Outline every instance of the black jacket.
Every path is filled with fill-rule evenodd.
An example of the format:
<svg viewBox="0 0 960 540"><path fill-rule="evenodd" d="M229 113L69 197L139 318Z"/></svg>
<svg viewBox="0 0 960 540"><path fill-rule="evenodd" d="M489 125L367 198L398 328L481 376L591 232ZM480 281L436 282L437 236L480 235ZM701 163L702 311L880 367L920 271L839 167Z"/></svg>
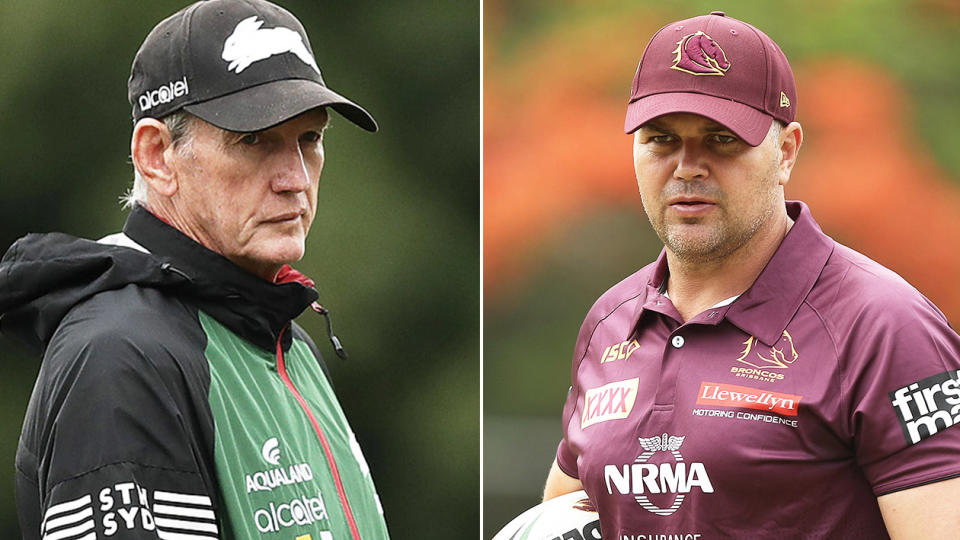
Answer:
<svg viewBox="0 0 960 540"><path fill-rule="evenodd" d="M341 537L386 538L386 530L369 471L331 389L316 347L292 319L318 299L310 281L288 267L282 274L287 283L268 283L203 247L137 206L124 227L123 247L58 234L28 235L14 244L0 263L0 331L34 347L45 357L28 407L17 455L17 506L24 538L162 538L171 534L193 534L192 538L291 537L313 533L313 538Z"/></svg>

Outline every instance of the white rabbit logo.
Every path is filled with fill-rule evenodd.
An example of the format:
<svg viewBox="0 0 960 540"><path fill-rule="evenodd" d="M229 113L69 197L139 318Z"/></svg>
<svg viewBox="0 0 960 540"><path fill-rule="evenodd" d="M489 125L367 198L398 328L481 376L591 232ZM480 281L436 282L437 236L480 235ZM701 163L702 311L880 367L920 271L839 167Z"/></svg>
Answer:
<svg viewBox="0 0 960 540"><path fill-rule="evenodd" d="M255 62L280 54L293 53L302 61L311 67L319 74L320 72L315 60L306 47L300 34L285 27L268 28L262 29L264 21L258 20L257 16L251 16L238 23L233 32L225 41L222 55L222 59L228 62L228 71L234 71L238 74Z"/></svg>

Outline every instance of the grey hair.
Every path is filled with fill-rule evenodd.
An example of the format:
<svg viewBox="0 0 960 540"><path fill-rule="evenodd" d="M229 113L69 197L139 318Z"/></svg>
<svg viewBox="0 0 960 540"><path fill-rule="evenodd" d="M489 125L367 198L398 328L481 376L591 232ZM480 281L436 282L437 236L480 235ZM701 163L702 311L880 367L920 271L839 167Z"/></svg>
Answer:
<svg viewBox="0 0 960 540"><path fill-rule="evenodd" d="M772 123L771 128L773 132L774 137L779 137L781 131L788 125L778 119L774 119Z"/></svg>
<svg viewBox="0 0 960 540"><path fill-rule="evenodd" d="M166 116L161 119L170 133L172 142L175 148L183 144L189 144L191 139L190 127L194 116L184 110L180 110ZM130 209L137 204L145 205L147 197L147 187L144 179L134 164L134 176L132 186L120 199L123 208Z"/></svg>

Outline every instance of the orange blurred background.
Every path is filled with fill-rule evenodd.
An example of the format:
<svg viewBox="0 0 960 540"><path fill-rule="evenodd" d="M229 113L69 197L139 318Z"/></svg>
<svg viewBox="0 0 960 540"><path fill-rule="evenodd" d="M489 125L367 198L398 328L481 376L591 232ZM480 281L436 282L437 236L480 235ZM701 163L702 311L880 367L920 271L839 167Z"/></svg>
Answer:
<svg viewBox="0 0 960 540"><path fill-rule="evenodd" d="M526 50L501 58L497 30L504 15L497 2L485 2L484 141L484 288L486 299L494 302L510 288L520 286L535 263L522 255L558 227L610 205L626 205L642 212L633 177L630 147L632 140L621 131L631 73L643 47L610 36L651 36L667 18L644 16L649 10L638 8L634 15L594 24L583 21L546 36ZM925 147L914 126L912 100L901 84L883 66L841 55L812 59L793 65L798 83L800 119L807 136L798 168L787 190L788 197L809 203L824 230L841 234L846 242L894 269L929 296L955 321L960 320L960 289L953 282L960 274L960 250L949 249L945 241L960 237L960 192L956 175L950 176ZM607 91L611 88L624 90L619 95Z"/></svg>

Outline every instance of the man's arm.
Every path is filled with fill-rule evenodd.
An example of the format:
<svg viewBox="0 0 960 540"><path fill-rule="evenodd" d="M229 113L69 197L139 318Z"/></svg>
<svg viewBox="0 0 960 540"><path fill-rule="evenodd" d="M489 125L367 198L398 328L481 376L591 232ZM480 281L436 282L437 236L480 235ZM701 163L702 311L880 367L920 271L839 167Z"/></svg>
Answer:
<svg viewBox="0 0 960 540"><path fill-rule="evenodd" d="M218 493L213 492L213 420L205 401L209 378L202 350L194 345L202 342L202 329L179 323L170 310L141 298L158 292L130 288L101 294L74 309L62 322L46 350L38 380L26 413L17 456L17 497L24 539L99 537L120 540L153 539L183 535L215 538L218 534ZM197 519L181 520L182 515L192 515Z"/></svg>
<svg viewBox="0 0 960 540"><path fill-rule="evenodd" d="M960 491L960 477L954 478L903 490L881 496L877 499L888 532L892 540L906 540L935 538L945 540L960 539L960 508L956 505L957 495Z"/></svg>
<svg viewBox="0 0 960 540"><path fill-rule="evenodd" d="M555 458L552 464L548 475L544 490L543 497L544 501L569 493L584 489L580 480L569 476L560 469Z"/></svg>

